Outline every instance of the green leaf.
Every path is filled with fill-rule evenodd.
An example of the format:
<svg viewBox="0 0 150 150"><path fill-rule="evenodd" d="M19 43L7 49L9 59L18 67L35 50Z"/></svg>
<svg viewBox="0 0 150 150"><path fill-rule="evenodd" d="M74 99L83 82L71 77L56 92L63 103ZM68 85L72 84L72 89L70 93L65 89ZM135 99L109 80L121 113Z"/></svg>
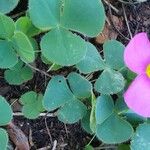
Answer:
<svg viewBox="0 0 150 150"><path fill-rule="evenodd" d="M94 72L94 71L103 70L105 67L104 61L102 59L96 48L92 44L88 43L87 44L87 52L85 57L76 65L77 69L79 69L79 71L86 74Z"/></svg>
<svg viewBox="0 0 150 150"><path fill-rule="evenodd" d="M4 129L0 128L0 144L1 148L0 146L1 150L7 150L8 139L8 135L6 131Z"/></svg>
<svg viewBox="0 0 150 150"><path fill-rule="evenodd" d="M103 94L115 94L119 92L124 88L125 84L124 78L123 78L122 74L116 71L109 69L105 70L104 70L100 76L96 81L95 86L95 90Z"/></svg>
<svg viewBox="0 0 150 150"><path fill-rule="evenodd" d="M130 150L130 146L126 144L120 144L117 149L118 150Z"/></svg>
<svg viewBox="0 0 150 150"><path fill-rule="evenodd" d="M96 112L95 114L96 106L96 98L94 94L92 92L91 102L92 110L91 108L90 121L90 127L93 133L97 132L96 131Z"/></svg>
<svg viewBox="0 0 150 150"><path fill-rule="evenodd" d="M70 88L73 93L76 97L80 99L87 98L91 96L92 88L92 84L87 80L79 74L78 74L74 72L73 72L69 74L67 78L68 80L68 82L70 86Z"/></svg>
<svg viewBox="0 0 150 150"><path fill-rule="evenodd" d="M39 114L45 110L43 106L42 99L43 101L43 96L42 94L38 94L33 91L29 91L31 92L28 92L22 95L20 99L20 101L23 105L23 107L22 111L25 117L30 119L34 119L38 117Z"/></svg>
<svg viewBox="0 0 150 150"><path fill-rule="evenodd" d="M94 148L90 145L86 145L88 146L85 146L84 150L94 150Z"/></svg>
<svg viewBox="0 0 150 150"><path fill-rule="evenodd" d="M19 1L20 0L0 0L0 12L4 13L8 13L14 9L17 5Z"/></svg>
<svg viewBox="0 0 150 150"><path fill-rule="evenodd" d="M12 117L12 111L10 106L7 102L6 99L4 99L1 95L0 97L0 126L2 126L6 125L11 121Z"/></svg>
<svg viewBox="0 0 150 150"><path fill-rule="evenodd" d="M62 28L56 28L47 33L42 39L41 43L40 43L42 51L42 54L50 61L57 64L64 66L69 66L73 65L77 63L86 55L86 50L87 52L85 41L83 40L78 36Z"/></svg>
<svg viewBox="0 0 150 150"><path fill-rule="evenodd" d="M7 16L0 13L0 39L4 39L11 38L12 37L14 33L15 27L13 20L9 17L7 17ZM1 8L1 4L0 6Z"/></svg>
<svg viewBox="0 0 150 150"><path fill-rule="evenodd" d="M0 41L0 68L8 68L12 67L17 63L18 59L16 54L11 46L11 43L7 41L1 40Z"/></svg>
<svg viewBox="0 0 150 150"><path fill-rule="evenodd" d="M34 61L35 59L35 52L30 41L26 35L22 32L18 31L16 31L13 37L14 48L17 52L22 60L25 62L30 63Z"/></svg>
<svg viewBox="0 0 150 150"><path fill-rule="evenodd" d="M73 94L71 92L64 77L60 76L56 76L52 78L49 82L44 95L44 108L49 111L55 110L57 108L64 105L64 104L74 100L75 98Z"/></svg>
<svg viewBox="0 0 150 150"><path fill-rule="evenodd" d="M97 129L96 134L99 139L103 142L109 144L115 144L124 142L130 139L133 133L133 129L131 125L126 121L121 118L115 114L113 114L108 118L101 124L97 125Z"/></svg>
<svg viewBox="0 0 150 150"><path fill-rule="evenodd" d="M136 132L131 142L131 150L149 150L150 146L150 137L149 139L150 131L150 124L146 123L139 125L137 129L136 128Z"/></svg>
<svg viewBox="0 0 150 150"><path fill-rule="evenodd" d="M126 117L126 121L127 119L133 126L137 126L137 125L146 121L147 119L137 114L131 110L129 110L124 113L122 114Z"/></svg>
<svg viewBox="0 0 150 150"><path fill-rule="evenodd" d="M38 43L35 38L29 37L29 40L35 52L37 51L35 50L39 51L39 48ZM35 58L37 58L37 55L39 54L35 53Z"/></svg>
<svg viewBox="0 0 150 150"><path fill-rule="evenodd" d="M115 106L115 111L120 114L121 113L128 111L128 109L129 109L124 100L123 97L119 97L116 101Z"/></svg>
<svg viewBox="0 0 150 150"><path fill-rule="evenodd" d="M49 67L48 71L56 71L60 69L61 68L63 67L59 65L58 65L54 63Z"/></svg>
<svg viewBox="0 0 150 150"><path fill-rule="evenodd" d="M137 74L128 69L125 71L127 71L126 78L128 83L132 82L135 78L136 78Z"/></svg>
<svg viewBox="0 0 150 150"><path fill-rule="evenodd" d="M51 65L54 64L50 61L46 59L48 58L45 58L42 54L41 57L42 62L46 64L47 65Z"/></svg>
<svg viewBox="0 0 150 150"><path fill-rule="evenodd" d="M37 35L40 31L40 30L35 27L32 23L29 17L25 16L26 17L21 17L16 21L15 26L16 24L16 29L17 31L21 31L25 34L30 37Z"/></svg>
<svg viewBox="0 0 150 150"><path fill-rule="evenodd" d="M82 118L81 123L82 128L88 133L90 134L94 134L93 133L90 127L90 116L91 112L92 111L88 110L85 116Z"/></svg>
<svg viewBox="0 0 150 150"><path fill-rule="evenodd" d="M62 107L58 110L58 119L63 122L66 123L72 124L77 122L78 121L84 117L82 116L85 116L87 108L86 107L82 102L76 99L74 100L73 100L67 103Z"/></svg>
<svg viewBox="0 0 150 150"><path fill-rule="evenodd" d="M107 65L111 67L113 69L119 70L120 69L123 67L124 67L124 61L123 57L125 46L121 43L115 40L107 40L109 41L105 42L103 47L104 51L104 57Z"/></svg>
<svg viewBox="0 0 150 150"><path fill-rule="evenodd" d="M97 98L96 103L96 108L95 112L96 116L96 123L99 124L103 123L113 112L114 108L113 98L112 100L111 96L101 95L101 96Z"/></svg>
<svg viewBox="0 0 150 150"><path fill-rule="evenodd" d="M86 114L86 109L87 109L85 105L79 100L78 100L76 96L74 95L73 94L69 88L69 86L66 81L64 77L62 76L54 76L50 81L47 87L46 91L44 95L44 106L46 110L51 111L56 109L59 108L58 112L58 116L59 120L65 123L74 123L78 121L83 118ZM71 74L74 75L76 76L76 74Z"/></svg>
<svg viewBox="0 0 150 150"><path fill-rule="evenodd" d="M33 77L33 71L27 66L23 66L23 61L22 63L21 61L12 68L9 68L11 69L5 71L4 73L4 77L7 82L12 85L19 85L27 81L32 79Z"/></svg>
<svg viewBox="0 0 150 150"><path fill-rule="evenodd" d="M64 77L60 76L54 76L50 81L47 87L46 91L44 95L44 107L49 111L51 111L59 107L61 108L58 111L58 116L59 120L60 120L65 123L74 123L78 121L83 118L83 117L86 113L86 106L73 95L70 90Z"/></svg>
<svg viewBox="0 0 150 150"><path fill-rule="evenodd" d="M103 5L101 1L97 0L92 1L86 0L73 0L75 1L69 0L65 0L64 3L62 15L61 20L61 25L68 29L80 32L89 36L94 37L99 34L102 30L104 26L105 20L105 13Z"/></svg>
<svg viewBox="0 0 150 150"><path fill-rule="evenodd" d="M32 21L35 26L40 29L44 30L48 30L52 28L54 28L59 24L60 18L60 11L61 1L59 0L29 0L29 14Z"/></svg>

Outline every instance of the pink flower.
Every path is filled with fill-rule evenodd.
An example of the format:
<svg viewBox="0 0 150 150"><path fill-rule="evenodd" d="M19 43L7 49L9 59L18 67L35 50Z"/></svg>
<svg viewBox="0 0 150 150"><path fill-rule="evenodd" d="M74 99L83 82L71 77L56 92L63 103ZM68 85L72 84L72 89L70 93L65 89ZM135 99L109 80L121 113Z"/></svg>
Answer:
<svg viewBox="0 0 150 150"><path fill-rule="evenodd" d="M139 33L133 37L127 46L124 53L124 58L125 62L129 69L137 74L137 76L133 82L131 84L125 93L124 96L125 101L129 108L135 112L136 113L144 117L150 117L150 42L146 33Z"/></svg>

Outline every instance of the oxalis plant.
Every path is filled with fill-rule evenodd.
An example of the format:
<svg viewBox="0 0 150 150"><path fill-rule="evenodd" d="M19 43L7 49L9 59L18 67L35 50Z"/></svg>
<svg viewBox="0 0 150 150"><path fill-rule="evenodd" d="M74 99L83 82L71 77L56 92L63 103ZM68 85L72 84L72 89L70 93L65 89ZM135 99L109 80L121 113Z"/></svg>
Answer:
<svg viewBox="0 0 150 150"><path fill-rule="evenodd" d="M103 29L106 18L103 3L99 0L29 0L27 14L14 21L6 14L13 10L18 4L19 0L0 0L0 68L4 70L4 79L11 85L21 85L32 79L35 72L34 71L31 63L34 63L36 59L40 59L44 63L51 69L47 70L58 70L66 66L73 66L77 71L69 73L66 77L60 75L52 76L45 90L45 93L38 93L35 91L29 91L20 96L19 100L22 105L22 112L26 118L35 119L39 116L41 112L48 112L55 111L59 120L66 124L71 124L79 122L85 131L107 144L118 144L121 150L125 148L129 149L129 144L131 149L136 150L149 150L150 144L150 126L148 117L150 116L150 88L149 84L150 80L150 43L146 33L141 33L137 35L131 40L126 48L123 44L115 40L109 40L104 43L101 53L97 50L95 46L87 41L87 37L96 37ZM0 149L5 150L8 143L8 135L4 127L11 121L13 114L10 106L4 97L0 96ZM41 37L40 43L36 40L35 36ZM93 149L89 143L85 149ZM97 77L93 79L95 72Z"/></svg>

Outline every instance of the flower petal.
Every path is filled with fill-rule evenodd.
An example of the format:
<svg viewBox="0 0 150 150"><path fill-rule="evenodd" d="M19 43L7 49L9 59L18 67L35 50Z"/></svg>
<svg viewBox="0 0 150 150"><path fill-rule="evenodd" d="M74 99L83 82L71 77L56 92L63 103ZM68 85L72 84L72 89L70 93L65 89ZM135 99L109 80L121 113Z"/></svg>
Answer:
<svg viewBox="0 0 150 150"><path fill-rule="evenodd" d="M142 32L143 33L140 33L134 36L129 43L125 49L124 56L124 60L129 69L138 74L140 74L144 72L145 72L146 67L150 62L150 42L146 33Z"/></svg>
<svg viewBox="0 0 150 150"><path fill-rule="evenodd" d="M135 112L136 113L144 117L150 117L150 77L149 79L146 75L142 74L144 75L140 75L136 77L136 78L129 87L127 91L125 92L124 97L125 101L129 108Z"/></svg>

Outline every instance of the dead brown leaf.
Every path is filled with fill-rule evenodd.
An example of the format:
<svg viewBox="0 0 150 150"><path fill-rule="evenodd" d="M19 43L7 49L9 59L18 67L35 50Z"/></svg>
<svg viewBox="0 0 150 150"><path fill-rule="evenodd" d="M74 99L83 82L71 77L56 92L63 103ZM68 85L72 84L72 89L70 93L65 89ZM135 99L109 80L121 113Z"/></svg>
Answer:
<svg viewBox="0 0 150 150"><path fill-rule="evenodd" d="M102 33L99 34L96 38L96 42L99 44L103 44L105 41L113 39L116 39L118 35L118 32L115 31L114 27L115 26L116 29L121 30L123 27L122 19L117 17L113 15L111 17L111 21L112 19L114 26L113 26L110 22L109 20L110 16L108 16L108 18L104 28L102 32Z"/></svg>
<svg viewBox="0 0 150 150"><path fill-rule="evenodd" d="M7 131L12 142L16 145L16 149L19 150L30 150L28 140L24 133L15 125L11 122L6 128L7 128Z"/></svg>

